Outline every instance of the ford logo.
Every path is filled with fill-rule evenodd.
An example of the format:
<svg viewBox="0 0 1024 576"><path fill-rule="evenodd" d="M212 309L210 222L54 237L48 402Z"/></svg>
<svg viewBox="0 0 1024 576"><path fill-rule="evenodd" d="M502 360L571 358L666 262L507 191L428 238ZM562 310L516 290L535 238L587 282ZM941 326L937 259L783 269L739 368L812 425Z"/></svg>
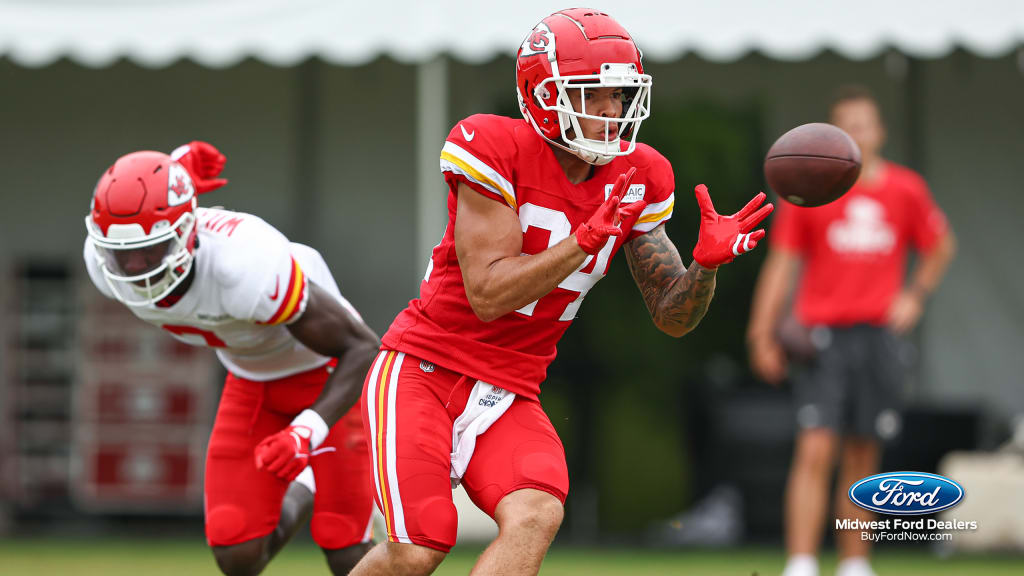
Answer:
<svg viewBox="0 0 1024 576"><path fill-rule="evenodd" d="M865 509L892 515L920 515L933 513L953 507L963 499L965 491L959 483L939 475L920 472L889 472L875 475L862 479L852 485L849 490L849 497L852 502Z"/></svg>

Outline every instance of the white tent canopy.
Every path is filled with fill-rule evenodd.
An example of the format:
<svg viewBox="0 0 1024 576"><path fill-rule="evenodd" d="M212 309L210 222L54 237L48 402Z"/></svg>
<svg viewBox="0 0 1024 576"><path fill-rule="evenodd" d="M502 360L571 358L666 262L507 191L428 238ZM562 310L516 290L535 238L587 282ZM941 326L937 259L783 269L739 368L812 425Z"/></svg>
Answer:
<svg viewBox="0 0 1024 576"><path fill-rule="evenodd" d="M355 1L345 0L29 0L0 0L0 55L26 67L43 67L63 57L89 67L105 67L123 57L145 67L164 67L186 57L208 67L226 67L250 57L278 66L291 66L313 55L337 65L357 65L386 54L404 63L422 63L443 52L468 63L513 53L530 28L545 15L572 3L546 0ZM782 60L805 59L827 48L853 59L866 59L892 47L916 57L939 58L958 46L984 57L1001 56L1024 45L1024 0L859 0L851 3L832 0L634 0L616 3L598 0L591 4L610 13L631 31L648 58L664 61L692 52L713 61L732 61L754 50Z"/></svg>

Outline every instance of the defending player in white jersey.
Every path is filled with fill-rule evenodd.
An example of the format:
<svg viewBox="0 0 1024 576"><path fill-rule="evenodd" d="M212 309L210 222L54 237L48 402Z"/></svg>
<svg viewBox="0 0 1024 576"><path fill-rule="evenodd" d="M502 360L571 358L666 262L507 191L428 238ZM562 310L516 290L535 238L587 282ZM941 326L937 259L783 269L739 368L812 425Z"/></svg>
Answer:
<svg viewBox="0 0 1024 576"><path fill-rule="evenodd" d="M186 343L213 348L228 372L207 452L204 495L207 540L224 574L258 574L312 512L311 529L334 574L346 574L368 548L373 504L368 455L358 406L362 382L380 342L342 295L318 251L290 241L257 216L218 209L197 208L196 196L226 184L218 177L226 158L208 143L193 142L168 155L157 152L137 152L121 157L103 174L94 190L83 256L91 279L102 293L127 305L134 314Z"/></svg>

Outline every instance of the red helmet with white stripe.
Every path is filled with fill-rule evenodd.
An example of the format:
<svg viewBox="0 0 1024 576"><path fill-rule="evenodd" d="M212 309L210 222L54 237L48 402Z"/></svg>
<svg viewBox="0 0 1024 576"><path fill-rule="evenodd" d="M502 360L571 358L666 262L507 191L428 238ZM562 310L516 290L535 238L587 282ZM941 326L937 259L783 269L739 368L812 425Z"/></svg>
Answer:
<svg viewBox="0 0 1024 576"><path fill-rule="evenodd" d="M154 303L164 298L186 278L193 262L196 236L196 188L187 170L169 156L159 152L143 151L129 154L118 159L100 178L93 193L90 213L85 219L88 235L96 250L98 266L116 298L128 305L139 306Z"/></svg>
<svg viewBox="0 0 1024 576"><path fill-rule="evenodd" d="M523 115L547 141L572 153L591 164L606 164L616 156L627 155L635 149L637 132L642 121L650 116L650 101L651 77L643 73L640 51L627 31L611 17L599 11L585 8L575 8L557 12L541 21L526 38L517 53L516 64L517 95ZM622 117L611 119L587 113L584 102L582 110L575 110L570 101L568 90L609 87L622 88L625 96ZM604 140L586 139L579 124L580 118L604 121L606 127ZM619 130L607 129L614 122ZM628 141L624 147L621 138Z"/></svg>

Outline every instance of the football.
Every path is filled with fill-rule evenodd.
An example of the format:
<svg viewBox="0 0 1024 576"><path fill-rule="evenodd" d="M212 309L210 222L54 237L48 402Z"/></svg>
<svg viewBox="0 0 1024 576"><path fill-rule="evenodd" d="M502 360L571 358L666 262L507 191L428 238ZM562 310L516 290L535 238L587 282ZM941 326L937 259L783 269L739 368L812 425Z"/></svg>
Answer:
<svg viewBox="0 0 1024 576"><path fill-rule="evenodd" d="M849 135L838 127L825 123L809 123L794 128L777 139L768 151L764 163L764 173L769 187L782 198L793 204L804 207L820 206L831 202L842 196L856 181L861 169L861 154L858 146Z"/></svg>

